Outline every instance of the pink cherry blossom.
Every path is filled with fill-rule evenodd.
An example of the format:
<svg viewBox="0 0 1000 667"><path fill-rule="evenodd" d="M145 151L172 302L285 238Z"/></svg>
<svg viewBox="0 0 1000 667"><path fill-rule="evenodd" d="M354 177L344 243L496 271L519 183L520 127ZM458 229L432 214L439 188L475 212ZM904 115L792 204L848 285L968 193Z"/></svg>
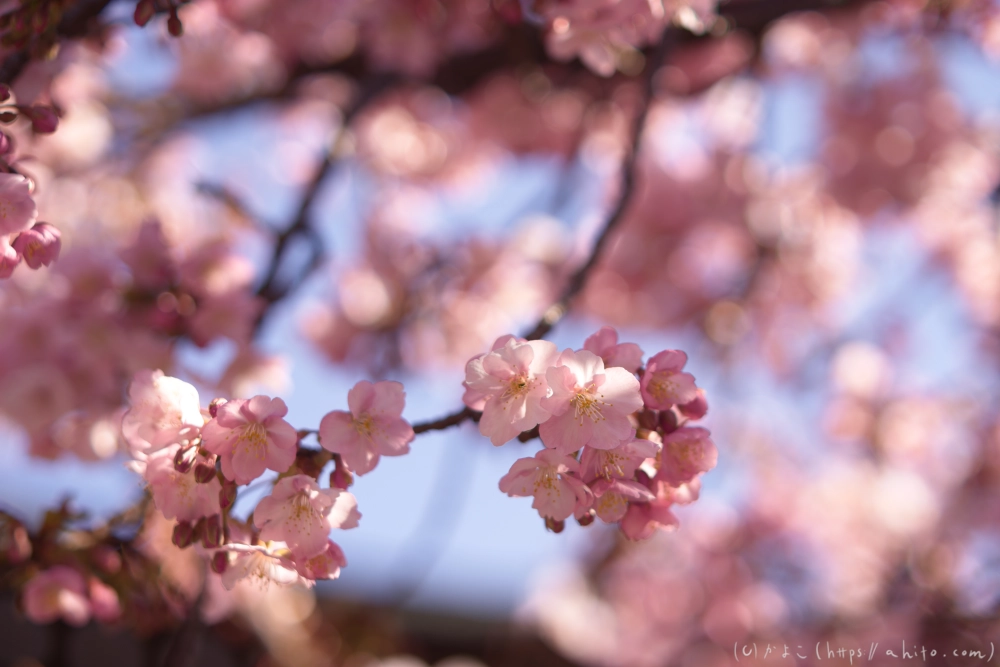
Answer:
<svg viewBox="0 0 1000 667"><path fill-rule="evenodd" d="M608 479L602 478L591 484L590 487L595 497L594 508L599 518L608 523L613 523L621 520L625 515L630 502L649 502L655 498L654 494L644 485L636 481L614 478Z"/></svg>
<svg viewBox="0 0 1000 667"><path fill-rule="evenodd" d="M549 391L544 372L556 361L557 349L553 343L546 341L524 341L511 337L505 337L503 345L482 356L471 359L466 366L466 404L472 407L481 405L483 413L479 423L480 432L496 446L500 446L524 431L530 429L549 418L550 412L540 404Z"/></svg>
<svg viewBox="0 0 1000 667"><path fill-rule="evenodd" d="M179 444L158 451L149 456L145 466L144 476L149 485L154 504L167 519L193 522L202 517L220 514L219 494L222 486L215 476L208 483L197 483L192 469L184 473L178 472L174 464L175 455L181 448ZM204 461L199 456L197 461Z"/></svg>
<svg viewBox="0 0 1000 667"><path fill-rule="evenodd" d="M129 409L124 415L122 421L122 432L133 453L148 453L196 437L204 421L200 408L198 392L193 386L176 378L165 376L161 370L143 370L136 373L129 387Z"/></svg>
<svg viewBox="0 0 1000 667"><path fill-rule="evenodd" d="M205 424L202 430L203 445L207 450L220 456L223 475L238 484L246 484L260 476L266 468L279 472L285 472L294 463L298 438L297 430L282 418L287 414L287 406L282 399L259 395L247 400L232 400L219 407L216 417Z"/></svg>
<svg viewBox="0 0 1000 667"><path fill-rule="evenodd" d="M589 489L573 474L579 472L580 466L576 460L552 450L543 449L532 458L522 458L515 461L510 470L499 482L500 490L512 497L534 497L533 508L537 509L542 517L557 520L564 520L572 515L581 516L589 509L593 499Z"/></svg>
<svg viewBox="0 0 1000 667"><path fill-rule="evenodd" d="M221 577L225 590L231 590L242 580L246 579L262 588L267 588L272 582L281 585L300 583L311 585L311 581L302 579L289 555L285 544L279 542L256 545L238 544L226 544L222 551L234 553L235 557L228 564Z"/></svg>
<svg viewBox="0 0 1000 667"><path fill-rule="evenodd" d="M697 389L697 397L693 400L678 406L680 412L684 416L692 420L698 420L704 417L708 411L708 404L704 389Z"/></svg>
<svg viewBox="0 0 1000 667"><path fill-rule="evenodd" d="M29 229L36 219L37 212L36 205L31 196L31 184L23 175L8 173L0 173L0 235L14 234Z"/></svg>
<svg viewBox="0 0 1000 667"><path fill-rule="evenodd" d="M489 353L484 353L474 357L468 362L466 370L467 375L466 380L463 384L466 388L463 398L463 402L472 409L482 411L485 406L488 396L473 388L474 385L478 385L487 375L481 364L482 359ZM513 334L507 334L496 339L489 352L495 352L504 347L508 341L521 342ZM473 365L474 360L481 362Z"/></svg>
<svg viewBox="0 0 1000 667"><path fill-rule="evenodd" d="M327 547L329 533L332 528L355 528L361 516L357 509L357 502L353 495L339 489L320 489L315 480L306 475L295 475L280 480L275 486L271 495L261 500L254 512L254 521L261 530L261 539L285 542L296 558L309 559L322 553Z"/></svg>
<svg viewBox="0 0 1000 667"><path fill-rule="evenodd" d="M328 579L335 579L339 577L341 568L346 567L347 563L345 555L339 546L332 541L328 541L325 550L308 559L295 559L295 566L298 572L303 578L311 580Z"/></svg>
<svg viewBox="0 0 1000 667"><path fill-rule="evenodd" d="M706 429L698 427L683 427L664 437L660 466L657 478L675 486L692 481L698 474L706 472L715 467L717 460L717 449L710 437L710 432Z"/></svg>
<svg viewBox="0 0 1000 667"><path fill-rule="evenodd" d="M115 590L95 577L91 577L88 582L88 593L94 618L103 623L113 623L121 617L121 607L119 597Z"/></svg>
<svg viewBox="0 0 1000 667"><path fill-rule="evenodd" d="M554 415L540 426L540 435L545 446L566 453L588 446L599 449L613 449L633 436L634 430L628 416L643 406L637 379L625 369L616 367L605 369L603 360L592 352L566 350L558 357L557 366L548 369L546 375L552 394L542 401L542 407Z"/></svg>
<svg viewBox="0 0 1000 667"><path fill-rule="evenodd" d="M87 596L87 586L84 577L75 569L60 565L41 572L28 581L23 590L23 607L26 615L33 623L46 624L61 619L71 625L79 627L87 624L91 616L92 608Z"/></svg>
<svg viewBox="0 0 1000 667"><path fill-rule="evenodd" d="M680 524L671 510L673 505L686 505L697 500L700 492L700 480L696 478L690 483L675 487L656 479L651 479L641 470L638 474L638 481L649 489L656 497L648 502L630 503L627 511L621 522L621 529L627 538L634 540L648 539L657 529L672 530Z"/></svg>
<svg viewBox="0 0 1000 667"><path fill-rule="evenodd" d="M50 224L42 222L35 224L32 228L19 233L12 243L13 247L21 254L26 264L33 269L37 269L41 266L48 266L57 259L61 248L61 234L59 230Z"/></svg>
<svg viewBox="0 0 1000 667"><path fill-rule="evenodd" d="M669 409L675 404L689 403L697 398L697 390L694 377L682 370L687 361L687 354L678 350L667 350L659 353L649 360L641 381L642 396L646 406L652 409L663 410Z"/></svg>
<svg viewBox="0 0 1000 667"><path fill-rule="evenodd" d="M0 279L9 278L15 269L20 263L22 258L21 254L8 242L8 237L0 235Z"/></svg>
<svg viewBox="0 0 1000 667"><path fill-rule="evenodd" d="M584 448L581 457L581 476L583 480L589 482L599 478L622 478L629 479L634 475L636 470L645 460L656 456L659 449L658 443L649 440L641 439L633 439L622 444L615 449L605 450L588 447Z"/></svg>
<svg viewBox="0 0 1000 667"><path fill-rule="evenodd" d="M380 456L399 456L407 453L414 434L412 427L401 416L406 401L402 383L386 381L373 383L361 380L348 392L348 404L351 412L333 411L324 416L319 425L319 438L321 446L327 450L339 454L350 469L361 476L370 471L377 465Z"/></svg>
<svg viewBox="0 0 1000 667"><path fill-rule="evenodd" d="M606 368L613 367L621 367L634 374L642 364L643 351L636 343L618 343L618 333L614 328L605 326L585 340L583 348L599 356L603 359Z"/></svg>

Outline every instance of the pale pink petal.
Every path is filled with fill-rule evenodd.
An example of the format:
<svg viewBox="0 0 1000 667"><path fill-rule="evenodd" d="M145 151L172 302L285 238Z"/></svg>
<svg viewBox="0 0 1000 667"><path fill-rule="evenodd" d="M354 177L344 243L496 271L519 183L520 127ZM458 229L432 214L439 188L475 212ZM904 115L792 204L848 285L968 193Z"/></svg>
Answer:
<svg viewBox="0 0 1000 667"><path fill-rule="evenodd" d="M359 381L348 393L348 405L353 417L358 418L363 414L369 412L375 399L375 389L373 384L368 381Z"/></svg>

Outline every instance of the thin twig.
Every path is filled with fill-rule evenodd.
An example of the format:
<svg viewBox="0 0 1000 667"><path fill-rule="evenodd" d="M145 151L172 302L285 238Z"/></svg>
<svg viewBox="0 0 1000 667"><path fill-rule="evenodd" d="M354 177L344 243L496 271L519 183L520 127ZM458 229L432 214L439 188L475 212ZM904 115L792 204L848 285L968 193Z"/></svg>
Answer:
<svg viewBox="0 0 1000 667"><path fill-rule="evenodd" d="M262 282L256 294L269 306L283 299L300 284L322 263L324 252L322 241L318 233L310 223L310 212L321 187L337 163L348 127L358 113L368 105L396 80L392 74L373 78L361 91L355 101L343 116L336 136L325 153L312 178L306 187L290 224L277 235L274 248ZM306 238L310 251L310 257L297 277L285 283L279 283L278 275L291 242L298 237ZM264 307L255 325L258 330L269 309Z"/></svg>
<svg viewBox="0 0 1000 667"><path fill-rule="evenodd" d="M654 78L675 38L675 30L668 27L659 41L647 65L644 80L644 92L639 112L633 126L629 151L621 166L622 186L605 224L595 242L587 259L571 276L559 300L549 307L538 322L524 337L528 340L536 340L544 337L567 314L571 302L584 286L591 272L598 262L609 237L620 223L635 191L637 157L653 96ZM468 420L478 421L482 413L467 407L437 420L415 424L413 428L417 434L433 430L440 430L461 424Z"/></svg>

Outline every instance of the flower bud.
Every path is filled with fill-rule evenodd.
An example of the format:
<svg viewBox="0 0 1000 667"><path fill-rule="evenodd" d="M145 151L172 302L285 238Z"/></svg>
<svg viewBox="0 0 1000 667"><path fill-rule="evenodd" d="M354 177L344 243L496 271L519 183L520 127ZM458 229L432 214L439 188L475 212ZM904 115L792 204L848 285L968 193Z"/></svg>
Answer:
<svg viewBox="0 0 1000 667"><path fill-rule="evenodd" d="M202 546L206 548L216 548L222 545L223 541L223 535L221 519L220 515L218 514L203 518L204 524L204 529L201 538Z"/></svg>
<svg viewBox="0 0 1000 667"><path fill-rule="evenodd" d="M183 33L183 26L178 16L175 8L172 8L167 24L168 31L172 37L180 37Z"/></svg>
<svg viewBox="0 0 1000 667"><path fill-rule="evenodd" d="M120 555L116 549L106 545L97 545L91 552L91 558L96 568L107 574L116 574L121 570L122 564L122 560Z"/></svg>
<svg viewBox="0 0 1000 667"><path fill-rule="evenodd" d="M229 552L225 551L217 551L211 558L210 564L212 571L218 574L223 574L229 566Z"/></svg>
<svg viewBox="0 0 1000 667"><path fill-rule="evenodd" d="M592 508L588 513L577 519L578 525L585 527L590 525L594 523L596 515L595 511Z"/></svg>
<svg viewBox="0 0 1000 667"><path fill-rule="evenodd" d="M198 451L196 447L190 447L179 450L175 455L174 460L175 470L181 474L185 474L190 471L197 456Z"/></svg>
<svg viewBox="0 0 1000 667"><path fill-rule="evenodd" d="M141 0L136 6L133 17L136 24L140 27L144 27L155 14L155 6L153 0Z"/></svg>
<svg viewBox="0 0 1000 667"><path fill-rule="evenodd" d="M180 521L174 527L172 535L172 541L174 545L182 549L188 547L193 542L194 534L194 529L191 523L184 521Z"/></svg>
<svg viewBox="0 0 1000 667"><path fill-rule="evenodd" d="M657 415L656 411L648 409L643 409L636 414L638 424L641 428L649 430L655 430L657 427Z"/></svg>
<svg viewBox="0 0 1000 667"><path fill-rule="evenodd" d="M12 153L14 148L14 143L12 138L7 134L3 132L0 132L0 156Z"/></svg>
<svg viewBox="0 0 1000 667"><path fill-rule="evenodd" d="M303 474L317 480L322 471L323 463L318 459L322 452L316 452L304 449L299 449L296 454L295 465L298 470Z"/></svg>
<svg viewBox="0 0 1000 667"><path fill-rule="evenodd" d="M665 410L660 412L659 417L659 425L665 435L672 433L678 429L678 419L676 413L672 410Z"/></svg>
<svg viewBox="0 0 1000 667"><path fill-rule="evenodd" d="M19 564L29 559L32 553L32 547L29 535L25 527L19 524L14 524L6 535L0 534L0 545L4 550L0 554L7 563L13 565Z"/></svg>
<svg viewBox="0 0 1000 667"><path fill-rule="evenodd" d="M210 415L213 419L217 417L218 408L228 402L225 398L214 398L210 403L208 409Z"/></svg>
<svg viewBox="0 0 1000 667"><path fill-rule="evenodd" d="M546 529L557 534L561 533L565 527L565 521L561 520L555 520L551 518L546 518L545 523Z"/></svg>
<svg viewBox="0 0 1000 667"><path fill-rule="evenodd" d="M198 463L194 469L194 476L197 483L202 484L208 483L216 478L216 471L214 467L203 463Z"/></svg>
<svg viewBox="0 0 1000 667"><path fill-rule="evenodd" d="M38 105L29 107L22 107L21 110L24 115L28 117L31 122L33 131L39 134L47 134L55 132L58 125L58 116L54 108Z"/></svg>
<svg viewBox="0 0 1000 667"><path fill-rule="evenodd" d="M698 396L693 400L678 407L682 415L692 420L697 420L702 418L708 413L708 403L703 389L698 389Z"/></svg>
<svg viewBox="0 0 1000 667"><path fill-rule="evenodd" d="M237 485L233 482L228 480L224 480L219 493L219 498L220 508L224 511L229 509L234 504L237 497Z"/></svg>
<svg viewBox="0 0 1000 667"><path fill-rule="evenodd" d="M345 490L353 484L353 475L347 468L338 454L333 454L333 460L335 465L334 470L330 473L329 480L330 488L336 488Z"/></svg>

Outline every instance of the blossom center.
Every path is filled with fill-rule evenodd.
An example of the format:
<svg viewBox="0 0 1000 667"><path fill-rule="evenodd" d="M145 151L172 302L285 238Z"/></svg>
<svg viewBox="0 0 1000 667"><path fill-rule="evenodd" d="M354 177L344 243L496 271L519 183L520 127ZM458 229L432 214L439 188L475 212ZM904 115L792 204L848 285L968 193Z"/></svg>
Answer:
<svg viewBox="0 0 1000 667"><path fill-rule="evenodd" d="M354 420L353 423L355 430L361 435L370 439L375 428L374 419L370 414L365 413L359 418Z"/></svg>
<svg viewBox="0 0 1000 667"><path fill-rule="evenodd" d="M606 419L602 414L601 409L602 402L589 391L578 391L570 401L574 408L576 420L582 423L585 416L592 421L597 422Z"/></svg>
<svg viewBox="0 0 1000 667"><path fill-rule="evenodd" d="M265 458L265 454L267 438L267 431L263 424L257 422L253 422L248 424L243 430L239 438L239 442L244 443L245 450L256 458L261 459Z"/></svg>
<svg viewBox="0 0 1000 667"><path fill-rule="evenodd" d="M659 374L658 372L648 386L648 390L657 400L662 401L668 399L677 394L677 383L672 380L674 373L669 373Z"/></svg>

